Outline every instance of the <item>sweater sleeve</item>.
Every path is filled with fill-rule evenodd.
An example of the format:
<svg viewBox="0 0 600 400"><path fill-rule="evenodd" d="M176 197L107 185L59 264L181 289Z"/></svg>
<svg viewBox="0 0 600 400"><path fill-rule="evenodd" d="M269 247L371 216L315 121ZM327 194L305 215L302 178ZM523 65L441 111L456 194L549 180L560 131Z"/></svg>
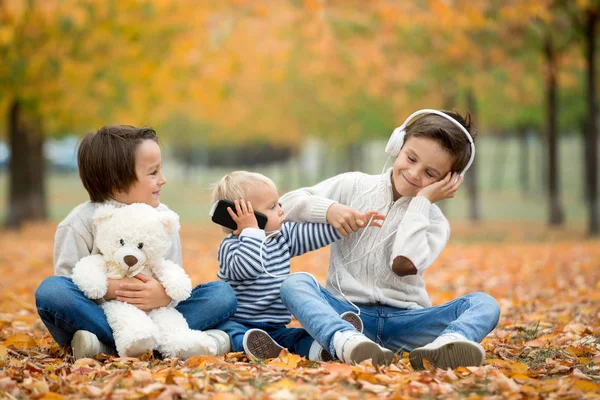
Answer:
<svg viewBox="0 0 600 400"><path fill-rule="evenodd" d="M231 235L224 239L219 249L218 255L219 269L218 276L222 279L239 281L256 278L264 272L260 259L260 251L265 235L264 231L257 228L245 228L238 237Z"/></svg>
<svg viewBox="0 0 600 400"><path fill-rule="evenodd" d="M286 220L300 222L327 223L326 214L329 207L335 203L349 204L356 179L360 173L356 172L351 172L338 175L321 182L311 187L301 188L290 192L281 197L280 200L285 213Z"/></svg>
<svg viewBox="0 0 600 400"><path fill-rule="evenodd" d="M303 254L326 246L340 239L342 235L329 224L301 223L287 222L282 227L290 252L291 257L299 256Z"/></svg>
<svg viewBox="0 0 600 400"><path fill-rule="evenodd" d="M86 239L72 226L67 224L59 226L55 234L54 245L54 271L55 275L65 276L70 277L75 266L81 259L92 254L93 243Z"/></svg>
<svg viewBox="0 0 600 400"><path fill-rule="evenodd" d="M396 257L405 257L413 263L417 270L417 274L422 274L437 258L445 246L449 238L450 230L449 223L438 208L432 204L426 197L418 196L412 199L399 227L395 239L393 247L392 256L389 264L391 268Z"/></svg>

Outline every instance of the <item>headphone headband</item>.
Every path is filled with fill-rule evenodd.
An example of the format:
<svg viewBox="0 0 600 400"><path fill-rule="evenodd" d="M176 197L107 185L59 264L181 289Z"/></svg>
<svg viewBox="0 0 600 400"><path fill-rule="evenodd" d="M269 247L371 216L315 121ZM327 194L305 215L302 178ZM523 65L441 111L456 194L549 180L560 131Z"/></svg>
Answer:
<svg viewBox="0 0 600 400"><path fill-rule="evenodd" d="M406 119L402 125L394 130L386 148L387 152L393 155L397 155L404 141L405 129L416 116L426 114L434 114L443 117L458 127L466 136L470 145L470 159L466 166L460 174L462 177L473 163L475 155L475 148L473 138L464 126L452 117L440 111L432 109L422 109L413 113Z"/></svg>

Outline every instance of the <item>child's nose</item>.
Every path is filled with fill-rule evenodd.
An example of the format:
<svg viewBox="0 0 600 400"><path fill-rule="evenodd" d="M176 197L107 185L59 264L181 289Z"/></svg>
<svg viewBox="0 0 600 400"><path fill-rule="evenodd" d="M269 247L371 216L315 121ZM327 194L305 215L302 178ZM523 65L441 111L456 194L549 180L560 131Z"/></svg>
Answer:
<svg viewBox="0 0 600 400"><path fill-rule="evenodd" d="M161 178L159 182L162 186L163 185L167 183L167 179L165 175L161 172L160 171L160 176Z"/></svg>

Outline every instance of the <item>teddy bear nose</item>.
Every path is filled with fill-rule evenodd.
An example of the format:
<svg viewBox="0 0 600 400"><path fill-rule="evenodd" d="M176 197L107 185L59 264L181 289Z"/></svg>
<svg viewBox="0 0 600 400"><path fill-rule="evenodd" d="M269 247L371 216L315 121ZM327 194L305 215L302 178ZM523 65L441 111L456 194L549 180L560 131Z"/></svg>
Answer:
<svg viewBox="0 0 600 400"><path fill-rule="evenodd" d="M138 262L138 260L135 256L129 255L128 255L124 257L124 262L130 267L134 265Z"/></svg>

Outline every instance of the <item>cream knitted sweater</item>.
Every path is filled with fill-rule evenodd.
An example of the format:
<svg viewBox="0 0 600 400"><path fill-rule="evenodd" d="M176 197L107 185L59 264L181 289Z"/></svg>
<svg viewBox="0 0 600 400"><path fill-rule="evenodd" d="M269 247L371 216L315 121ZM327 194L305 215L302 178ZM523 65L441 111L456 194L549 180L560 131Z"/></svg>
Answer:
<svg viewBox="0 0 600 400"><path fill-rule="evenodd" d="M402 197L394 202L391 181L391 169L381 175L369 175L359 172L345 173L326 180L312 187L302 188L288 193L281 198L286 217L290 221L326 223L326 211L332 204L338 202L362 211L375 210L387 216L381 228L372 227L354 233L331 245L330 264L326 281L327 289L333 294L341 298L340 290L349 300L359 304L381 304L403 309L418 309L431 306L422 275L441 253L449 238L450 231L449 224L439 208L424 197ZM399 276L392 271L393 259L401 255L412 261L418 271L417 275Z"/></svg>

